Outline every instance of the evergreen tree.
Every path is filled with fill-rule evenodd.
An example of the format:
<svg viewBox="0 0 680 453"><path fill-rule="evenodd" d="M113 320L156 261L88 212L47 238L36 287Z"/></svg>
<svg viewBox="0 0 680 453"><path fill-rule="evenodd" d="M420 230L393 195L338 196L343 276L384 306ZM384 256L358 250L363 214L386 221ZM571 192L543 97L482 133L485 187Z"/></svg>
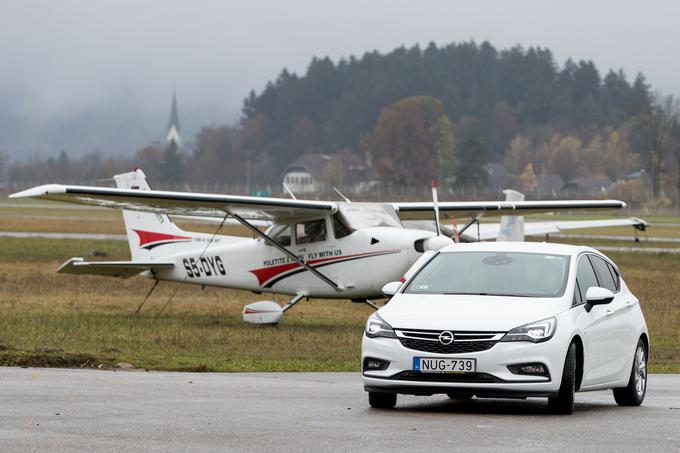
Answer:
<svg viewBox="0 0 680 453"><path fill-rule="evenodd" d="M171 140L163 152L161 164L161 177L164 182L176 184L182 181L183 179L181 156L179 152L178 147L175 141Z"/></svg>
<svg viewBox="0 0 680 453"><path fill-rule="evenodd" d="M487 162L488 146L478 127L478 123L476 119L468 117L463 117L455 129L456 139L456 150L459 163L456 173L456 181L457 185L465 187L483 187L486 183L487 174L483 167Z"/></svg>

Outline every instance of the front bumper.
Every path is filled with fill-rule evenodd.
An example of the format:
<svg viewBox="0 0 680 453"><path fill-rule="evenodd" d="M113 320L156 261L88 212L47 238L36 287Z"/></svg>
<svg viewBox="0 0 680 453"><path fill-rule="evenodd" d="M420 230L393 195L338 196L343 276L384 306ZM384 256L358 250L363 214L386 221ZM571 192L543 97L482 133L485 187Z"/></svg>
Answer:
<svg viewBox="0 0 680 453"><path fill-rule="evenodd" d="M378 338L369 338L364 335L362 343L362 363L366 357L389 361L389 366L383 371L362 371L364 387L367 391L427 395L438 393L473 393L478 396L553 396L558 392L566 353L566 348L557 336L543 343L520 342L499 342L486 351L448 355L418 351L405 348L398 339ZM473 374L434 374L424 375L412 371L414 357L451 357L476 359L477 372ZM548 367L549 377L512 374L507 366L524 363L541 363Z"/></svg>

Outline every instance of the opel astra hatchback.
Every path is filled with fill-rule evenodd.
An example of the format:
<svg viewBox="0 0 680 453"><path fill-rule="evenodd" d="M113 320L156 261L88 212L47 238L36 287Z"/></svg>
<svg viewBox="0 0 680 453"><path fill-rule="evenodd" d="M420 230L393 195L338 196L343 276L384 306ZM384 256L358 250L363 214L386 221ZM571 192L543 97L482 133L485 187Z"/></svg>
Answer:
<svg viewBox="0 0 680 453"><path fill-rule="evenodd" d="M551 412L567 414L573 412L575 391L612 389L617 404L629 406L640 405L645 397L649 351L649 336L639 302L626 285L617 266L607 257L592 248L543 243L496 243L453 244L417 264L404 282L387 283L382 291L392 299L368 319L362 344L363 383L372 407L390 408L395 406L398 394L430 395L446 394L453 399L492 397L547 397Z"/></svg>

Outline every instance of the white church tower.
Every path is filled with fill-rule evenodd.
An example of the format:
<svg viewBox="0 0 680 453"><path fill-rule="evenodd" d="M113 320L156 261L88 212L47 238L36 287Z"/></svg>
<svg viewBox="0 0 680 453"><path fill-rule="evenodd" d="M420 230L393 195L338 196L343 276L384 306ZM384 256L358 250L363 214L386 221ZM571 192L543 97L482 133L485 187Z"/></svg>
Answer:
<svg viewBox="0 0 680 453"><path fill-rule="evenodd" d="M176 146L179 148L181 144L180 127L177 105L176 93L174 90L173 93L172 104L171 109L170 118L167 130L166 140L167 144L169 144L174 141Z"/></svg>

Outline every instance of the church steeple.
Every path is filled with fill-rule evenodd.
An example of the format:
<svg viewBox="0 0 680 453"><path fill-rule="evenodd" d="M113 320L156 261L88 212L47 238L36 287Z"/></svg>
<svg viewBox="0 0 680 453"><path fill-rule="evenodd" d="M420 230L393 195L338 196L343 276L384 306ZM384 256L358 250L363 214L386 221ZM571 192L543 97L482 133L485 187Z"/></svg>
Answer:
<svg viewBox="0 0 680 453"><path fill-rule="evenodd" d="M178 147L181 143L179 117L178 112L176 94L173 90L173 95L171 109L170 118L167 130L166 140L169 145L173 140Z"/></svg>

